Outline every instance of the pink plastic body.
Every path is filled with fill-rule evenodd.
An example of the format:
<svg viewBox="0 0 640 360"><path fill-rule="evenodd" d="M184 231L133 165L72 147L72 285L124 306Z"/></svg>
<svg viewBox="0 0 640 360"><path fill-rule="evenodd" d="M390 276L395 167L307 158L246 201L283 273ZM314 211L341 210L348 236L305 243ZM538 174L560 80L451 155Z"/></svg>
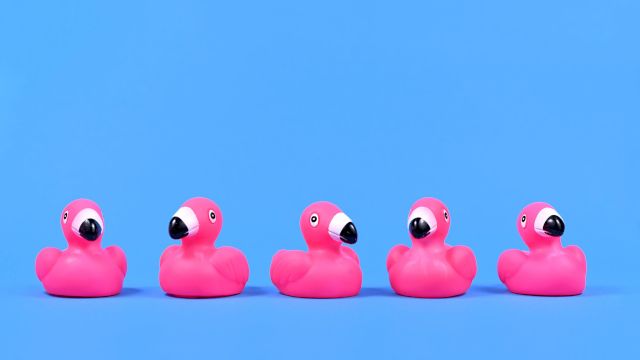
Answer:
<svg viewBox="0 0 640 360"><path fill-rule="evenodd" d="M273 258L270 271L272 281L281 293L291 296L309 298L337 298L354 296L359 293L362 283L362 274L358 257L352 249L342 246L340 233L351 221L338 207L328 202L316 202L307 207L303 212L299 222L301 230L308 247L308 251L293 250L280 250Z"/></svg>
<svg viewBox="0 0 640 360"><path fill-rule="evenodd" d="M425 298L439 298L450 297L464 294L470 286L477 270L475 257L471 249L465 246L450 246L445 243L445 239L449 231L451 219L447 207L440 201L433 198L422 198L413 205L410 211L408 224L412 247L398 245L392 248L387 259L387 268L391 285L395 292L405 296ZM411 223L425 221L430 226L427 234L413 234Z"/></svg>
<svg viewBox="0 0 640 360"><path fill-rule="evenodd" d="M546 203L538 202L529 205L523 209L517 221L517 226L520 236L531 251L522 251L513 249L505 251L499 258L498 265L498 274L500 279L510 291L517 294L551 296L567 296L580 294L584 291L586 283L586 258L582 250L576 246L563 247L560 236L553 236L544 232L543 225L549 217L554 215L559 216L553 207Z"/></svg>
<svg viewBox="0 0 640 360"><path fill-rule="evenodd" d="M68 248L62 251L55 248L45 248L38 255L36 259L36 273L46 292L53 295L71 297L100 297L116 295L121 291L127 268L125 254L118 246L112 246L102 249L101 242L104 230L104 223L101 211L97 204L92 201L84 199L80 199L72 202L65 207L60 219L63 232L68 244ZM83 223L90 220L99 225L100 230L97 238L89 240L83 237L80 230Z"/></svg>
<svg viewBox="0 0 640 360"><path fill-rule="evenodd" d="M168 247L161 256L160 263L159 281L162 288L167 294L178 297L195 298L222 297L239 294L243 291L249 276L249 265L244 255L240 250L230 247L215 247L215 242L221 230L223 223L223 215L216 203L206 198L198 197L186 201L173 218L179 217L188 228L188 233L180 239L181 244Z"/></svg>

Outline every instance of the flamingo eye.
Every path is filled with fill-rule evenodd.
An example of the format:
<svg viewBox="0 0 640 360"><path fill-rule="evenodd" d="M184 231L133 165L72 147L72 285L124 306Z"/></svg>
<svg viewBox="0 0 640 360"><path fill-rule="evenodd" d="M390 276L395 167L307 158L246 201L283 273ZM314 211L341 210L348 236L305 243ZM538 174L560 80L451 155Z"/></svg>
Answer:
<svg viewBox="0 0 640 360"><path fill-rule="evenodd" d="M446 222L449 222L449 215L447 211L448 210L443 210L444 218Z"/></svg>
<svg viewBox="0 0 640 360"><path fill-rule="evenodd" d="M209 219L211 223L215 223L216 221L216 215L214 211L213 210L209 210Z"/></svg>
<svg viewBox="0 0 640 360"><path fill-rule="evenodd" d="M313 213L310 217L310 223L312 227L316 227L317 226L319 222L319 218L317 214L315 213Z"/></svg>
<svg viewBox="0 0 640 360"><path fill-rule="evenodd" d="M63 215L63 223L66 223L68 219L68 211L65 211Z"/></svg>
<svg viewBox="0 0 640 360"><path fill-rule="evenodd" d="M525 228L526 224L527 217L525 216L527 215L522 215L521 220L520 218L520 223L522 228Z"/></svg>

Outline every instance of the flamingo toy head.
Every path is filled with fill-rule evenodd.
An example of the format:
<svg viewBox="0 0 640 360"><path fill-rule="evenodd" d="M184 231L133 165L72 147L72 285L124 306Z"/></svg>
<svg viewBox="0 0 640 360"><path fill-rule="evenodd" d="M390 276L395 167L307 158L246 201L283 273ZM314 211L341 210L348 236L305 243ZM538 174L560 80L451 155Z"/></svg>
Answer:
<svg viewBox="0 0 640 360"><path fill-rule="evenodd" d="M221 230L223 222L223 217L220 209L216 203L209 199L202 197L197 197L188 200L180 207L171 219L169 225L169 234L173 239L182 240L183 245L192 244L213 244Z"/></svg>
<svg viewBox="0 0 640 360"><path fill-rule="evenodd" d="M543 202L536 202L525 207L521 212L517 220L517 228L522 238L530 248L552 243L556 242L564 232L565 226L563 219L551 205Z"/></svg>
<svg viewBox="0 0 640 360"><path fill-rule="evenodd" d="M355 244L357 241L357 230L351 219L335 205L329 202L321 201L309 205L303 212L300 219L300 227L306 242L310 248L332 248L340 246L343 242L349 244Z"/></svg>
<svg viewBox="0 0 640 360"><path fill-rule="evenodd" d="M104 221L100 207L93 201L85 199L77 199L68 204L64 209L61 215L61 224L64 235L68 242L69 246L82 247L96 245L100 245L104 230Z"/></svg>
<svg viewBox="0 0 640 360"><path fill-rule="evenodd" d="M412 205L408 219L407 225L411 239L418 242L427 242L432 239L435 240L444 241L449 231L451 218L448 209L440 200L433 198L421 198Z"/></svg>

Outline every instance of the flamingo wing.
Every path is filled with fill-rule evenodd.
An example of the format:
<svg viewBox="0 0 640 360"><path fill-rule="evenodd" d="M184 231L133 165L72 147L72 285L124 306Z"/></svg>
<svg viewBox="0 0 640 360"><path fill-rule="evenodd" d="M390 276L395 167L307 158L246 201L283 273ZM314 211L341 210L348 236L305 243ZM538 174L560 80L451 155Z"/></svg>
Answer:
<svg viewBox="0 0 640 360"><path fill-rule="evenodd" d="M160 266L171 257L173 256L180 247L179 245L174 245L167 247L163 253L162 254L160 260Z"/></svg>
<svg viewBox="0 0 640 360"><path fill-rule="evenodd" d="M120 270L122 271L123 275L126 275L127 269L127 264L126 257L124 252L120 247L116 246L110 246L106 248L105 249L105 250L114 261Z"/></svg>
<svg viewBox="0 0 640 360"><path fill-rule="evenodd" d="M42 281L54 266L62 252L58 249L50 247L42 249L37 256L36 261L36 272L38 279Z"/></svg>
<svg viewBox="0 0 640 360"><path fill-rule="evenodd" d="M387 260L386 265L388 272L397 262L409 249L409 247L405 245L395 245L390 251L387 257Z"/></svg>
<svg viewBox="0 0 640 360"><path fill-rule="evenodd" d="M233 282L244 284L248 281L249 273L249 265L243 253L235 248L226 246L216 249L211 259L211 261L215 269L225 278Z"/></svg>
<svg viewBox="0 0 640 360"><path fill-rule="evenodd" d="M504 283L511 277L517 273L526 259L527 255L523 251L512 249L504 252L500 255L498 262L498 273L500 280Z"/></svg>
<svg viewBox="0 0 640 360"><path fill-rule="evenodd" d="M465 246L453 246L447 250L447 257L450 263L459 275L467 279L472 279L475 277L477 270L476 260L473 251L469 247Z"/></svg>
<svg viewBox="0 0 640 360"><path fill-rule="evenodd" d="M311 266L311 262L307 253L300 250L280 250L273 256L270 273L273 284L280 289L302 278L309 270Z"/></svg>

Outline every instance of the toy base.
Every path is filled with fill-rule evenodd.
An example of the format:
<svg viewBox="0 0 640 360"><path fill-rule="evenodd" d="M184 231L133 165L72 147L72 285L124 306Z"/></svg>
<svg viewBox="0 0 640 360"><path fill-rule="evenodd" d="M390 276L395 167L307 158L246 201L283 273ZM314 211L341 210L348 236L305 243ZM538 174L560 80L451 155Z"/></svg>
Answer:
<svg viewBox="0 0 640 360"><path fill-rule="evenodd" d="M112 293L90 294L85 294L65 293L61 293L46 291L44 292L51 296L65 298L97 298L112 297L120 294L121 291L114 292Z"/></svg>
<svg viewBox="0 0 640 360"><path fill-rule="evenodd" d="M358 294L353 295L335 296L316 296L294 295L286 294L282 292L280 294L284 295L285 296L292 297L300 299L316 299L320 300L325 299L344 299L358 296Z"/></svg>
<svg viewBox="0 0 640 360"><path fill-rule="evenodd" d="M576 296L582 294L586 287L586 281L576 282L570 283L570 282L551 284L553 285L541 283L525 284L516 282L514 283L509 282L505 283L506 288L511 292L518 295L541 296L553 297L570 296Z"/></svg>
<svg viewBox="0 0 640 360"><path fill-rule="evenodd" d="M290 294L280 291L280 294L290 297L308 299L334 299L347 298L354 297L358 296L359 292L354 294L344 295L331 295L303 294Z"/></svg>
<svg viewBox="0 0 640 360"><path fill-rule="evenodd" d="M395 291L396 294L401 296L414 298L431 299L442 299L458 297L462 296L467 293L465 292L450 294L436 295L426 294L404 293L401 292Z"/></svg>
<svg viewBox="0 0 640 360"><path fill-rule="evenodd" d="M536 292L520 291L516 291L509 289L508 289L511 293L519 295L531 296L546 297L565 297L576 296L580 295L585 291L575 292L569 292L547 293Z"/></svg>
<svg viewBox="0 0 640 360"><path fill-rule="evenodd" d="M226 297L235 296L241 294L244 289L238 291L231 292L225 293L220 293L198 294L181 294L177 293L165 292L167 296L178 298L191 299L199 299L218 298L222 298Z"/></svg>

